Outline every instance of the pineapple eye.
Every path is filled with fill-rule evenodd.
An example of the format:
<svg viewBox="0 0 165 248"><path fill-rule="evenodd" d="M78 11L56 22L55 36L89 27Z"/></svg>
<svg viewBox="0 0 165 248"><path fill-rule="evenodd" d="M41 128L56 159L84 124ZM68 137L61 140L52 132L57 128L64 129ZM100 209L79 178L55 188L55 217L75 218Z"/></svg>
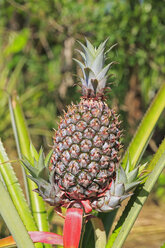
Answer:
<svg viewBox="0 0 165 248"><path fill-rule="evenodd" d="M67 133L66 129L61 129L61 136L64 138L67 134Z"/></svg>
<svg viewBox="0 0 165 248"><path fill-rule="evenodd" d="M75 184L75 179L74 175L70 174L71 173L66 173L61 182L62 186L66 189L68 189Z"/></svg>
<svg viewBox="0 0 165 248"><path fill-rule="evenodd" d="M70 138L69 136L65 138L63 142L64 149L68 149L72 143L72 141L71 136Z"/></svg>
<svg viewBox="0 0 165 248"><path fill-rule="evenodd" d="M73 145L72 145L70 149L70 153L72 158L77 158L79 154L80 150L79 146L75 144Z"/></svg>
<svg viewBox="0 0 165 248"><path fill-rule="evenodd" d="M103 140L107 139L109 135L108 132L108 128L104 126L103 125L100 129L99 134Z"/></svg>
<svg viewBox="0 0 165 248"><path fill-rule="evenodd" d="M82 132L83 130L84 132L84 128L85 129L87 125L86 122L82 121L80 121L76 124L76 128L77 130Z"/></svg>
<svg viewBox="0 0 165 248"><path fill-rule="evenodd" d="M71 135L75 130L76 128L74 124L70 124L67 128L66 131L67 129L67 135Z"/></svg>
<svg viewBox="0 0 165 248"><path fill-rule="evenodd" d="M61 159L64 164L67 165L70 159L70 155L68 151L64 151L62 154Z"/></svg>
<svg viewBox="0 0 165 248"><path fill-rule="evenodd" d="M82 119L87 122L89 122L91 120L92 116L90 112L86 112L88 113L84 113L82 116Z"/></svg>
<svg viewBox="0 0 165 248"><path fill-rule="evenodd" d="M100 121L96 118L95 118L90 121L90 125L94 130L99 131L100 127Z"/></svg>
<svg viewBox="0 0 165 248"><path fill-rule="evenodd" d="M89 163L89 155L86 153L82 153L79 158L79 163L81 168L86 168L88 163Z"/></svg>
<svg viewBox="0 0 165 248"><path fill-rule="evenodd" d="M96 135L93 140L95 146L98 147L102 146L103 142L100 136L98 135Z"/></svg>
<svg viewBox="0 0 165 248"><path fill-rule="evenodd" d="M73 143L79 143L82 139L82 133L80 132L75 132L72 137Z"/></svg>
<svg viewBox="0 0 165 248"><path fill-rule="evenodd" d="M95 131L91 128L86 128L84 132L84 137L88 139L92 139L94 137L95 133Z"/></svg>
<svg viewBox="0 0 165 248"><path fill-rule="evenodd" d="M100 149L96 148L93 148L90 153L92 160L98 161L99 160L101 156L100 153Z"/></svg>
<svg viewBox="0 0 165 248"><path fill-rule="evenodd" d="M78 162L75 161L77 160L73 160L69 163L68 167L68 171L75 175L79 173L79 167Z"/></svg>
<svg viewBox="0 0 165 248"><path fill-rule="evenodd" d="M61 152L64 150L63 144L64 143L60 142L57 147L57 149L60 153Z"/></svg>
<svg viewBox="0 0 165 248"><path fill-rule="evenodd" d="M65 165L63 163L59 161L56 165L55 168L56 173L61 175L65 170Z"/></svg>
<svg viewBox="0 0 165 248"><path fill-rule="evenodd" d="M103 155L100 160L100 164L102 168L108 168L109 166L110 160L109 156L107 156Z"/></svg>
<svg viewBox="0 0 165 248"><path fill-rule="evenodd" d="M91 112L94 118L95 117L100 118L101 114L101 110L98 108L93 108L92 107Z"/></svg>
<svg viewBox="0 0 165 248"><path fill-rule="evenodd" d="M103 149L103 153L109 155L110 155L111 151L110 144L107 142L105 142L102 148Z"/></svg>
<svg viewBox="0 0 165 248"><path fill-rule="evenodd" d="M84 152L88 152L92 146L92 142L90 140L86 139L84 139L81 143L81 151Z"/></svg>
<svg viewBox="0 0 165 248"><path fill-rule="evenodd" d="M91 179L91 176L86 172L84 171L80 173L78 177L79 180L79 184L86 188L90 183Z"/></svg>
<svg viewBox="0 0 165 248"><path fill-rule="evenodd" d="M105 116L104 114L101 118L101 124L107 126L109 125L109 118L107 114Z"/></svg>
<svg viewBox="0 0 165 248"><path fill-rule="evenodd" d="M89 173L91 173L93 177L97 177L96 176L99 170L99 167L98 163L94 162L91 162L88 166Z"/></svg>

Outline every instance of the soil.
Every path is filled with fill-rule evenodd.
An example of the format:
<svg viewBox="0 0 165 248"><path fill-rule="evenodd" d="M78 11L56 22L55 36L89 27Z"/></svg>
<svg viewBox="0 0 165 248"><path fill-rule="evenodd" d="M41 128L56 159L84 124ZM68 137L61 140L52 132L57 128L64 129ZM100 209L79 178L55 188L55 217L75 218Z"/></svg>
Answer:
<svg viewBox="0 0 165 248"><path fill-rule="evenodd" d="M164 243L165 245L165 203L161 203L161 205L157 205L152 202L149 199L142 209L135 223L135 224L127 238L123 247L124 248L160 248Z"/></svg>

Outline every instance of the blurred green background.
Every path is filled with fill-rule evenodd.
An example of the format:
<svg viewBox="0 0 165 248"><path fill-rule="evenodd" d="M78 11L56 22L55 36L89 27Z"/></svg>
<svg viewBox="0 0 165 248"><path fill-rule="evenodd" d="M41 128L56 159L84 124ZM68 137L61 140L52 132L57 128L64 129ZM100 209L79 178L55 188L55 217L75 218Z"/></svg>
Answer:
<svg viewBox="0 0 165 248"><path fill-rule="evenodd" d="M52 142L53 128L57 128L58 117L71 101L76 102L80 97L80 88L73 85L79 81L75 76L80 70L71 58L78 57L74 49L79 47L76 39L83 41L85 36L96 46L109 36L108 46L119 43L109 54L109 60L120 62L113 66L111 71L114 75L111 93L107 94L109 105L116 108L121 117L124 136L123 143L126 148L142 117L165 77L165 14L164 1L144 0L135 1L131 0L102 0L98 1L90 0L44 0L32 1L0 0L0 136L6 145L8 153L11 157L15 150L14 138L12 132L8 107L8 94L13 94L16 90L19 94L33 141L38 148L42 145L48 150ZM146 160L155 152L165 132L164 114L160 120L147 150L146 155ZM164 187L165 175L163 174L156 190L156 195L163 198L165 194Z"/></svg>

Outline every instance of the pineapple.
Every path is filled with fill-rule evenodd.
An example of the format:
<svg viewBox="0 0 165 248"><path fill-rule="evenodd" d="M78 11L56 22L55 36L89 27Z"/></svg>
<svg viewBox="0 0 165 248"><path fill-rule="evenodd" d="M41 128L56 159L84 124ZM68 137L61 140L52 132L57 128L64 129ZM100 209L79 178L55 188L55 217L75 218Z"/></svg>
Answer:
<svg viewBox="0 0 165 248"><path fill-rule="evenodd" d="M32 168L28 160L22 161L32 176L31 178L38 186L37 192L42 196L45 201L57 208L64 206L68 208L71 207L83 208L87 214L93 210L106 212L119 207L121 202L131 194L127 193L136 185L140 182L138 175L138 166L131 173L128 165L126 171L118 165L120 157L119 152L121 147L120 140L121 133L120 128L120 123L114 110L108 107L104 94L106 88L107 74L112 64L104 65L106 57L105 47L107 40L101 43L97 49L86 39L86 46L79 42L84 52L77 50L82 57L83 63L75 59L82 71L83 77L80 77L82 88L82 96L79 104L72 104L64 114L60 121L58 129L55 133L54 137L53 154L51 158L51 168L44 164L44 159L39 159L39 164ZM40 156L43 157L42 151Z"/></svg>
<svg viewBox="0 0 165 248"><path fill-rule="evenodd" d="M87 40L87 47L80 43L84 51L84 52L78 50L84 62L84 64L77 60L75 60L82 69L83 78L80 78L82 85L82 97L80 103L76 105L73 104L67 108L68 110L61 119L59 127L54 136L54 151L52 159L54 174L54 181L62 191L66 193L69 199L74 201L81 200L91 200L97 197L108 189L109 185L115 177L115 169L118 163L119 159L118 153L120 148L120 134L118 118L114 111L109 108L105 101L104 93L107 77L107 73L110 67L111 63L104 67L105 55L105 47L106 41L100 45L97 49L93 47L91 43Z"/></svg>

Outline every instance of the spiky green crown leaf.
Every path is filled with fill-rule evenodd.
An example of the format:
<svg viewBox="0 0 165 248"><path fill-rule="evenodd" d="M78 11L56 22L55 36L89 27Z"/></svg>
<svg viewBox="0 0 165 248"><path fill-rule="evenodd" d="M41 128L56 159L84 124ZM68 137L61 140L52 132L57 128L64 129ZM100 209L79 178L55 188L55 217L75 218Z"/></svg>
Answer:
<svg viewBox="0 0 165 248"><path fill-rule="evenodd" d="M49 164L52 154L53 151L50 151L50 152L45 159L44 155L43 150L41 147L39 154L38 154L33 146L31 146L31 149L33 149L34 161L32 162L30 162L27 158L23 156L22 162L23 166L27 169L31 176L28 176L32 179L31 180L35 181L35 182L38 186L41 180L43 183L43 180L49 183L49 167L48 169Z"/></svg>
<svg viewBox="0 0 165 248"><path fill-rule="evenodd" d="M97 211L104 212L108 212L116 208L120 208L121 202L132 195L131 191L137 187L140 183L142 183L145 176L143 175L146 165L147 164L137 166L133 169L131 169L131 162L129 158L128 159L127 166L125 170L124 168L120 166L117 170L116 172L116 176L115 181L113 178L112 182L111 187L106 191L104 195L97 200L93 201L92 204L92 208L96 209Z"/></svg>
<svg viewBox="0 0 165 248"><path fill-rule="evenodd" d="M105 66L106 55L116 44L112 46L109 50L105 52L105 46L108 40L107 38L103 43L100 44L98 48L94 47L86 38L86 46L79 41L78 41L82 48L83 48L83 52L77 49L83 60L83 63L76 59L74 59L80 67L83 73L83 77L80 77L80 78L82 85L82 92L83 96L88 97L99 97L103 96L105 87L106 87L107 75L108 71L110 67L114 62L112 62Z"/></svg>
<svg viewBox="0 0 165 248"><path fill-rule="evenodd" d="M23 157L22 162L22 164L26 169L28 173L27 174L28 177L37 184L38 188L34 190L36 192L47 202L51 205L58 207L60 203L61 205L62 199L62 195L57 185L54 185L53 175L49 170L49 166L52 155L53 150L51 150L45 158L44 153L42 147L40 150L39 155L32 144L30 148L34 158L33 161L29 161L26 157Z"/></svg>

